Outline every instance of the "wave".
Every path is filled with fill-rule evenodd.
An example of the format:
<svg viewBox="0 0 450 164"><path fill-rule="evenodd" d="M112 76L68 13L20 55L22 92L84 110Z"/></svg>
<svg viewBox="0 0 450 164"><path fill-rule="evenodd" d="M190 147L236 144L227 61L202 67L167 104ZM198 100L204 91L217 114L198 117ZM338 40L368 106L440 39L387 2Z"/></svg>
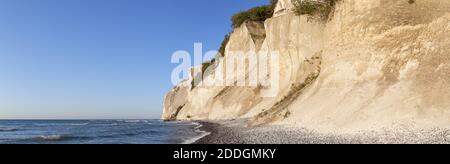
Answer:
<svg viewBox="0 0 450 164"><path fill-rule="evenodd" d="M31 139L37 140L52 141L58 141L66 139L64 138L68 138L68 137L61 135L52 135L46 136L42 135L37 137L35 137Z"/></svg>
<svg viewBox="0 0 450 164"><path fill-rule="evenodd" d="M69 125L73 126L84 126L90 124L88 123L74 123Z"/></svg>
<svg viewBox="0 0 450 164"><path fill-rule="evenodd" d="M18 129L14 128L0 128L0 132L11 132L18 131Z"/></svg>
<svg viewBox="0 0 450 164"><path fill-rule="evenodd" d="M197 122L193 122L192 124L197 126L194 129L195 132L198 133L199 133L199 135L189 139L185 140L182 144L192 144L201 139L211 134L211 132L209 132L201 130L201 129L203 126L201 123Z"/></svg>
<svg viewBox="0 0 450 164"><path fill-rule="evenodd" d="M144 120L125 120L122 122L129 123L138 123L145 122L145 123L148 121Z"/></svg>
<svg viewBox="0 0 450 164"><path fill-rule="evenodd" d="M66 141L71 140L84 139L88 137L79 137L67 135L39 135L41 136L33 137L24 140L39 141Z"/></svg>

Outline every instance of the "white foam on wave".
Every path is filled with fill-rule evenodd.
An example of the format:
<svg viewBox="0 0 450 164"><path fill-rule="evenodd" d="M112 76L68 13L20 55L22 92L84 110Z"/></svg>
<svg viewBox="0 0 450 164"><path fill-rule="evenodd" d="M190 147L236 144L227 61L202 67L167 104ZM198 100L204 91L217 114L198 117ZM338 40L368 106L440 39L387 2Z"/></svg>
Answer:
<svg viewBox="0 0 450 164"><path fill-rule="evenodd" d="M73 126L84 126L90 124L88 123L76 123L72 124L69 125Z"/></svg>
<svg viewBox="0 0 450 164"><path fill-rule="evenodd" d="M119 120L119 122L132 123L147 123L150 121L146 120Z"/></svg>
<svg viewBox="0 0 450 164"><path fill-rule="evenodd" d="M46 135L42 135L40 136L35 138L35 139L40 140L53 141L57 141L62 140L67 137L64 136L62 135L52 135L44 136Z"/></svg>
<svg viewBox="0 0 450 164"><path fill-rule="evenodd" d="M142 121L140 120L127 120L123 122L127 123L139 123Z"/></svg>
<svg viewBox="0 0 450 164"><path fill-rule="evenodd" d="M203 125L201 123L197 122L195 122L191 123L197 126L194 128L196 133L197 133L201 134L197 136L187 140L182 143L183 144L192 144L201 139L211 134L211 132L204 131L199 128L203 127Z"/></svg>

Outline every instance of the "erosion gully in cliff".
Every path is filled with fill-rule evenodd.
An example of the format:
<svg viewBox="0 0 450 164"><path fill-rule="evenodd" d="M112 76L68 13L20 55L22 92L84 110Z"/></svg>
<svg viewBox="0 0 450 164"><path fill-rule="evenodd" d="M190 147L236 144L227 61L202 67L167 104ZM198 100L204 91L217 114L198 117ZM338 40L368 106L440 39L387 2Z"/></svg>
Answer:
<svg viewBox="0 0 450 164"><path fill-rule="evenodd" d="M309 19L308 15L296 15L294 7L290 0L279 0L273 17L268 19L264 23L250 22L234 30L226 47L225 57L229 51L278 51L280 55L280 91L277 96L269 98L261 97L257 94L259 87L219 87L190 89L190 85L180 85L166 96L163 119L217 120L243 118L249 119L249 124L258 125L270 123L296 125L322 131L342 131L375 130L398 125L405 125L420 128L442 127L447 129L450 125L450 63L450 0L416 0L412 2L408 0L338 0L329 18L325 21Z"/></svg>

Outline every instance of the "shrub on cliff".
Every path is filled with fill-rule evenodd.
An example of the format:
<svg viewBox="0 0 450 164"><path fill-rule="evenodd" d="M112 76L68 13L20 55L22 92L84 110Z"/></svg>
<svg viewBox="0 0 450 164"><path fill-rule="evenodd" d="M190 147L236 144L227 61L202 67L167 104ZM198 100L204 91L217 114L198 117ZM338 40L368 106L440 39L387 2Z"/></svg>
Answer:
<svg viewBox="0 0 450 164"><path fill-rule="evenodd" d="M230 39L230 34L226 34L228 35L225 35L224 40L222 42L220 47L218 51L220 53L221 57L224 57L225 55L225 50L226 46L228 43Z"/></svg>
<svg viewBox="0 0 450 164"><path fill-rule="evenodd" d="M252 8L246 11L240 12L234 15L233 15L231 19L233 28L237 28L247 21L264 21L269 18L273 16L274 10L278 1L279 0L271 0L271 4L257 7Z"/></svg>
<svg viewBox="0 0 450 164"><path fill-rule="evenodd" d="M312 17L318 18L326 20L329 16L332 11L338 0L292 0L293 5L295 6L294 10L297 15L308 15Z"/></svg>

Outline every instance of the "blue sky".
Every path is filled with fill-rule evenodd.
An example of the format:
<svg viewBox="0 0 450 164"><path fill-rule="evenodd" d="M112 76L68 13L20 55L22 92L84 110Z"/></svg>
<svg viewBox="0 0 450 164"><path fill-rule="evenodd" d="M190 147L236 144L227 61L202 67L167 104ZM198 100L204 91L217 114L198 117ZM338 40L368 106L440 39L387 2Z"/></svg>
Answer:
<svg viewBox="0 0 450 164"><path fill-rule="evenodd" d="M70 0L0 0L0 119L99 119L118 118L123 119L146 118L159 118L165 93L173 87L171 83L171 73L176 64L170 63L172 53L178 50L193 52L194 42L203 42L204 51L217 49L225 34L231 30L230 16L234 13L257 5L266 4L267 0Z"/></svg>

